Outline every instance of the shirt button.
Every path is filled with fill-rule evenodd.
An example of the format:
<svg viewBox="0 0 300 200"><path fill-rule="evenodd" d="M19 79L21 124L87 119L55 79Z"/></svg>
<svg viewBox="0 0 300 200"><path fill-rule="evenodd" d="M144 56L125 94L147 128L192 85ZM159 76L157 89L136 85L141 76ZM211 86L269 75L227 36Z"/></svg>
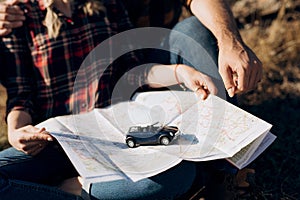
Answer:
<svg viewBox="0 0 300 200"><path fill-rule="evenodd" d="M83 102L81 105L82 108L85 108L86 106L85 102L84 104Z"/></svg>

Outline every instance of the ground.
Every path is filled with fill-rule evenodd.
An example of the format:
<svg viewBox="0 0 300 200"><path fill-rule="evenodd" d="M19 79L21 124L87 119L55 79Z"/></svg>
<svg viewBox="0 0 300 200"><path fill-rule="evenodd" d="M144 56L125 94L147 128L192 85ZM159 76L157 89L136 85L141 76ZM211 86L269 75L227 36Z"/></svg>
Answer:
<svg viewBox="0 0 300 200"><path fill-rule="evenodd" d="M240 102L240 106L251 113L273 124L272 132L277 136L276 140L267 151L254 162L253 166L256 170L256 181L259 192L257 199L276 199L289 200L300 199L300 146L298 145L300 141L300 130L299 126L300 118L300 37L300 17L299 8L288 12L283 9L271 20L258 21L246 28L242 30L242 34L246 41L254 50L258 55L264 64L264 76L263 80L255 91L239 96Z"/></svg>

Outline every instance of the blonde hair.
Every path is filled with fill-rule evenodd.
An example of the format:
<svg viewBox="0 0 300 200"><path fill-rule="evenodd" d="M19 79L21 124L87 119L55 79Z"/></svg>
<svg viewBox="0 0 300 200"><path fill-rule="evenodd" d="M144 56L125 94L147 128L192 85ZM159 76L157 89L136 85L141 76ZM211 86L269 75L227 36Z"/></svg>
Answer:
<svg viewBox="0 0 300 200"><path fill-rule="evenodd" d="M44 24L47 27L48 33L49 38L55 38L58 36L63 23L60 19L56 12L53 11L54 1L56 0L44 0L44 4L46 8L47 12L45 17ZM87 0L85 4L82 6L83 8L84 13L90 16L94 15L98 15L100 12L101 11L105 12L105 8L100 0ZM71 1L70 4L72 3Z"/></svg>

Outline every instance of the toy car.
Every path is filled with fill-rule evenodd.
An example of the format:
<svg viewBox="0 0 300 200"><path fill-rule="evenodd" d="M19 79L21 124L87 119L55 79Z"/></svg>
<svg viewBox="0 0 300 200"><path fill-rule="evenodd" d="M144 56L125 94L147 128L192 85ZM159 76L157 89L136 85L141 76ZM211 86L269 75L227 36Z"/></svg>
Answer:
<svg viewBox="0 0 300 200"><path fill-rule="evenodd" d="M158 144L167 145L179 135L179 130L177 127L173 126L166 126L156 125L157 123L154 124L145 126L134 126L130 127L126 135L126 143L128 147L133 148L142 145L153 145Z"/></svg>

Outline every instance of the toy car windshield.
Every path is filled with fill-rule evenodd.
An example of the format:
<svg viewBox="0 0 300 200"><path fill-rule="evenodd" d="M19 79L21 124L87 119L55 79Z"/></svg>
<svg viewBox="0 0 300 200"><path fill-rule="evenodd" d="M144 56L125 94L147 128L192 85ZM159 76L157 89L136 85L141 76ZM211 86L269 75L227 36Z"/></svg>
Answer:
<svg viewBox="0 0 300 200"><path fill-rule="evenodd" d="M144 126L134 126L130 127L127 134L126 133L126 138L125 140L128 147L133 148L142 145L155 145L159 144L163 145L167 145L172 141L177 138L178 134L179 134L179 130L177 127L173 126L162 126L157 123L153 124Z"/></svg>

